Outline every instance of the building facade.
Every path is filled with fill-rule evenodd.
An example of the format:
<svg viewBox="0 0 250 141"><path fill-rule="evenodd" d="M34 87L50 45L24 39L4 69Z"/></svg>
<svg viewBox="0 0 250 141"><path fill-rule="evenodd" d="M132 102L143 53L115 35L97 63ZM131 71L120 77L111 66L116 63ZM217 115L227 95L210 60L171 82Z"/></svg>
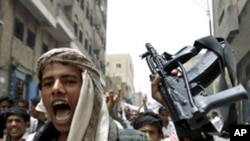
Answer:
<svg viewBox="0 0 250 141"><path fill-rule="evenodd" d="M0 95L5 94L9 95L15 99L24 98L29 99L38 94L36 71L36 61L40 55L52 48L65 47L69 47L78 49L94 62L102 77L102 83L105 87L105 74L106 26L107 0L34 0L36 1L28 0L1 0L0 3Z"/></svg>
<svg viewBox="0 0 250 141"><path fill-rule="evenodd" d="M131 101L135 91L134 88L134 72L132 60L130 54L108 54L110 55L106 55L106 76L110 77L113 82L120 86L122 89L122 95L125 100L129 100ZM118 80L119 76L121 78L119 82Z"/></svg>
<svg viewBox="0 0 250 141"><path fill-rule="evenodd" d="M213 23L214 35L220 37L227 39L231 46L237 62L237 74L238 82L250 86L250 39L249 41L250 33L250 0L213 0ZM240 121L244 123L250 121L250 101L244 101L239 104L239 114L241 118Z"/></svg>

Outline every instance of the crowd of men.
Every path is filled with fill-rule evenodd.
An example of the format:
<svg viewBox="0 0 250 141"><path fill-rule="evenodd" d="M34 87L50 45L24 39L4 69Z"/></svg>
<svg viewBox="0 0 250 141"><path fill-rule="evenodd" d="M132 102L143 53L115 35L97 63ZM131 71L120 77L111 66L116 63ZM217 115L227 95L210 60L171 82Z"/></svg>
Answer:
<svg viewBox="0 0 250 141"><path fill-rule="evenodd" d="M37 96L33 98L29 101L25 99L20 99L16 101L13 100L10 96L6 95L2 95L0 98L0 141L25 141L29 134L35 133L37 131L41 128L46 121L47 119L44 112L40 110L38 105L40 101L40 96Z"/></svg>
<svg viewBox="0 0 250 141"><path fill-rule="evenodd" d="M184 136L180 136L177 129L171 120L171 113L169 113L168 108L163 106L164 104L158 87L161 78L157 75L151 84L152 97L162 105L156 113L148 109L146 103L147 101L145 97L142 102L142 106L137 110L126 107L118 107L119 111L116 115L113 111L118 104L121 93L120 89L117 94L112 90L105 93L101 85L100 76L94 65L86 56L76 49L68 48L54 48L41 56L37 62L37 71L41 96L35 97L30 101L23 99L14 102L9 96L1 96L0 101L1 122L0 137L0 141L86 141L150 141L186 141L190 140L194 141L205 140L200 131L194 131L190 132ZM143 113L140 109L144 108ZM210 140L210 138L205 139Z"/></svg>
<svg viewBox="0 0 250 141"><path fill-rule="evenodd" d="M1 125L1 131L0 140L11 141L21 141L19 140L25 141L29 134L35 133L37 131L43 126L47 119L44 111L39 109L40 96L34 97L29 101L25 99L20 99L16 102L6 95L0 96ZM146 100L144 98L142 106L138 110L132 109L128 106L123 107L121 106L117 117L113 117L117 121L116 123L120 129L127 128L132 128L143 132L154 141L166 140L170 140L170 136L172 139L178 140L173 122L171 121L168 109L163 106L159 108L159 113L156 113L147 108L146 104ZM143 112L140 110L143 106L144 108Z"/></svg>

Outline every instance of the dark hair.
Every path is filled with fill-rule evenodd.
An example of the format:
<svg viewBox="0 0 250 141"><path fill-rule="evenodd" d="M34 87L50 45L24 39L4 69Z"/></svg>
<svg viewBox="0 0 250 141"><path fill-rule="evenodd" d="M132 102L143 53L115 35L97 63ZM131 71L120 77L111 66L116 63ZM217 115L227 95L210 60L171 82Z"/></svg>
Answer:
<svg viewBox="0 0 250 141"><path fill-rule="evenodd" d="M5 128L5 122L4 118L5 114L4 116L5 113L0 111L0 122L1 120L0 125L0 138L3 138L3 134L5 134L3 132Z"/></svg>
<svg viewBox="0 0 250 141"><path fill-rule="evenodd" d="M36 107L37 105L40 101L41 97L39 96L35 96L37 97L33 97L31 100L31 104Z"/></svg>
<svg viewBox="0 0 250 141"><path fill-rule="evenodd" d="M139 114L139 111L137 110L130 110L129 114L132 114L130 113L134 112Z"/></svg>
<svg viewBox="0 0 250 141"><path fill-rule="evenodd" d="M24 98L20 99L16 102L20 102L23 103L27 105L28 108L29 105L29 101L26 99L22 99Z"/></svg>
<svg viewBox="0 0 250 141"><path fill-rule="evenodd" d="M167 111L169 113L168 107L167 109L165 106L161 106L158 110L159 115L162 111Z"/></svg>
<svg viewBox="0 0 250 141"><path fill-rule="evenodd" d="M5 122L6 122L8 117L14 115L19 116L23 118L25 122L29 122L30 120L30 114L29 116L28 112L21 108L17 107L12 107L8 109L5 114Z"/></svg>
<svg viewBox="0 0 250 141"><path fill-rule="evenodd" d="M6 95L2 95L1 97L0 95L0 105L3 101L7 101L12 105L14 105L14 101L13 100L10 96Z"/></svg>
<svg viewBox="0 0 250 141"><path fill-rule="evenodd" d="M218 112L216 111L212 111L211 114L215 116L218 116Z"/></svg>
<svg viewBox="0 0 250 141"><path fill-rule="evenodd" d="M163 123L159 115L153 112L148 111L146 112L140 113L139 116L130 124L135 128L133 129L138 129L145 125L153 125L157 127L158 131L158 133L163 134L162 130L163 126Z"/></svg>

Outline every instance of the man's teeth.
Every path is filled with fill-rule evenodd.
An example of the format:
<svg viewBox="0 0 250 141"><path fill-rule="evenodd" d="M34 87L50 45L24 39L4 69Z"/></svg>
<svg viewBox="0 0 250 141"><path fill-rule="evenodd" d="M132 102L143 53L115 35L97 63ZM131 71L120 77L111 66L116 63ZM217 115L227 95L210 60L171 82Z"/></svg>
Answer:
<svg viewBox="0 0 250 141"><path fill-rule="evenodd" d="M12 127L11 132L15 132L19 130L17 128L13 128Z"/></svg>
<svg viewBox="0 0 250 141"><path fill-rule="evenodd" d="M63 104L68 104L66 102L62 101L57 101L53 103L53 106Z"/></svg>
<svg viewBox="0 0 250 141"><path fill-rule="evenodd" d="M70 118L70 112L68 111L63 113L59 113L56 115L56 119L59 121L68 120L66 119Z"/></svg>

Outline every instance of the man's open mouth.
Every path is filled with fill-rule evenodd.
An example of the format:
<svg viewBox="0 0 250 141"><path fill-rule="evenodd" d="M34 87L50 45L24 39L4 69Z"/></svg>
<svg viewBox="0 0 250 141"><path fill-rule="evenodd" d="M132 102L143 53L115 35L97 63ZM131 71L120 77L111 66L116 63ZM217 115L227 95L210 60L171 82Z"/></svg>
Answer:
<svg viewBox="0 0 250 141"><path fill-rule="evenodd" d="M60 121L62 122L70 118L71 113L71 109L69 105L69 104L64 101L57 101L53 103L53 107L54 113L56 120L60 122Z"/></svg>
<svg viewBox="0 0 250 141"><path fill-rule="evenodd" d="M13 134L17 134L19 130L18 128L11 128L10 132Z"/></svg>

